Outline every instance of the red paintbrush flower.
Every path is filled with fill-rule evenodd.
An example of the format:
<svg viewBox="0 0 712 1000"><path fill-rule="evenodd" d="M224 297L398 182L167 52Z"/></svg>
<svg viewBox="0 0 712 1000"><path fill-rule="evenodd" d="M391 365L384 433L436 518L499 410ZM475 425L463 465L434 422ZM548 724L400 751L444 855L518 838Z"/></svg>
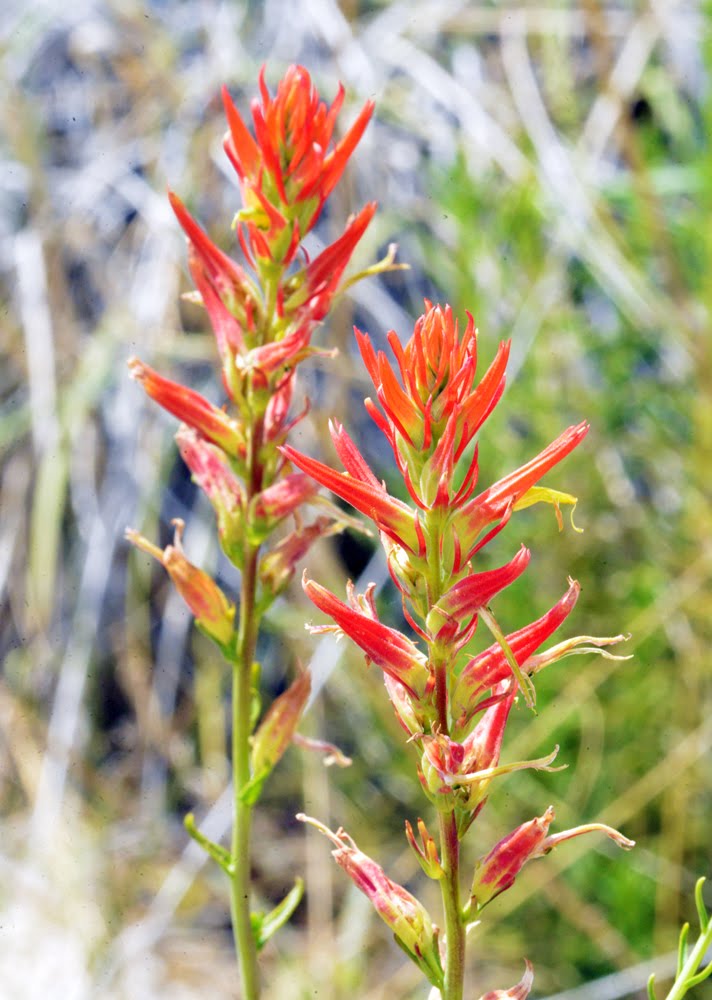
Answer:
<svg viewBox="0 0 712 1000"><path fill-rule="evenodd" d="M300 813L296 818L313 826L330 839L337 847L331 854L360 890L368 897L378 914L390 928L401 946L436 987L442 987L443 975L438 940L438 931L422 904L404 888L387 877L381 866L359 850L352 838L341 828L334 833L317 820Z"/></svg>
<svg viewBox="0 0 712 1000"><path fill-rule="evenodd" d="M182 425L175 436L182 457L192 474L193 479L207 496L215 510L221 544L228 555L239 565L242 559L245 497L242 484L229 465L222 450L213 445L190 427Z"/></svg>
<svg viewBox="0 0 712 1000"><path fill-rule="evenodd" d="M214 640L225 647L234 637L235 607L227 598L210 576L187 560L184 554L181 541L185 523L179 519L174 519L175 533L173 544L162 550L132 529L127 529L125 534L127 539L138 548L157 559L164 566L181 596L195 617L198 625Z"/></svg>
<svg viewBox="0 0 712 1000"><path fill-rule="evenodd" d="M255 230L279 227L279 217L289 224L296 223L301 238L313 227L325 201L339 180L372 115L374 102L367 102L344 138L332 145L335 123L346 93L341 85L330 108L322 101L305 67L292 65L278 85L275 97L271 97L264 80L264 67L260 75L261 101L252 101L254 139L224 87L223 96L229 128L223 146L239 177L246 209L240 214Z"/></svg>
<svg viewBox="0 0 712 1000"><path fill-rule="evenodd" d="M479 1000L526 1000L530 993L534 978L533 967L529 961L525 959L526 970L520 982L514 986L504 990L500 989L489 991L480 997Z"/></svg>
<svg viewBox="0 0 712 1000"><path fill-rule="evenodd" d="M554 818L554 807L549 807L544 815L521 825L495 845L490 852L477 863L471 891L472 902L479 910L512 885L525 863L545 855L561 842L591 832L603 832L619 846L628 851L635 843L610 827L597 823L586 824L553 836L547 836L549 827Z"/></svg>
<svg viewBox="0 0 712 1000"><path fill-rule="evenodd" d="M357 245L373 217L377 207L374 201L365 206L358 215L350 219L343 234L323 251L300 272L290 278L287 284L283 309L286 316L295 315L300 322L320 322L328 312L333 296L338 290L342 275Z"/></svg>
<svg viewBox="0 0 712 1000"><path fill-rule="evenodd" d="M256 313L259 309L260 296L246 272L233 260L216 246L188 212L178 196L169 191L169 200L176 216L188 239L190 269L214 327L219 349L222 357L229 346L234 351L243 349L243 331L250 333L254 330Z"/></svg>
<svg viewBox="0 0 712 1000"><path fill-rule="evenodd" d="M490 689L511 676L511 669L500 643L495 643L478 655L470 659L461 672L452 692L452 716L457 730L463 730L471 718L479 711L481 699ZM569 589L555 606L534 622L508 635L507 642L519 667L527 673L527 661L542 643L546 641L563 622L573 609L578 598L580 587L576 581L570 581Z"/></svg>
<svg viewBox="0 0 712 1000"><path fill-rule="evenodd" d="M497 482L480 494L467 502L452 518L453 529L460 542L465 562L495 536L504 526L519 502L524 500L526 494L541 479L543 475L557 464L582 442L590 426L586 421L567 429L535 458ZM478 542L477 540L483 529L494 521L499 522Z"/></svg>
<svg viewBox="0 0 712 1000"><path fill-rule="evenodd" d="M430 611L427 623L436 641L454 643L456 648L460 648L472 636L478 612L489 603L496 594L507 587L523 573L530 561L530 552L526 547L522 546L516 556L506 565L493 570L472 574L460 580L451 587Z"/></svg>

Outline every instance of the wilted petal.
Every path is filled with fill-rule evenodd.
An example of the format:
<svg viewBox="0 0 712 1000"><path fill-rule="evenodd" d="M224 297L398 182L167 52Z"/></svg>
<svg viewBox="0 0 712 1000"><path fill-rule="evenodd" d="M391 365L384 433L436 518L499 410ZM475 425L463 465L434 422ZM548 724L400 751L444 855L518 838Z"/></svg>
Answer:
<svg viewBox="0 0 712 1000"><path fill-rule="evenodd" d="M526 970L522 978L518 984L506 990L495 990L485 993L479 1000L526 1000L533 984L534 973L532 964L525 959Z"/></svg>
<svg viewBox="0 0 712 1000"><path fill-rule="evenodd" d="M349 876L360 891L366 895L379 915L393 932L401 945L435 986L442 985L442 972L438 944L438 932L425 908L414 896L401 886L389 879L378 864L358 849L355 843L342 828L335 833L318 821L301 813L296 816L300 821L309 823L330 839L337 847L332 853L335 860Z"/></svg>

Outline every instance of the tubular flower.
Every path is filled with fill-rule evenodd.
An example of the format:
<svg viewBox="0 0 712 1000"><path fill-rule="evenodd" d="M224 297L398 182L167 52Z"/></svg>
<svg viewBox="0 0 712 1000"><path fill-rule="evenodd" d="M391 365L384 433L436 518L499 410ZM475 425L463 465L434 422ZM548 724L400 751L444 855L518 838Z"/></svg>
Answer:
<svg viewBox="0 0 712 1000"><path fill-rule="evenodd" d="M349 437L340 425L330 422L330 432L338 453L346 469L346 473L339 473L324 464L297 451L289 446L284 446L281 451L289 461L373 520L379 529L398 544L412 553L420 555L424 554L425 542L417 517L406 504L388 494L384 486L375 477Z"/></svg>
<svg viewBox="0 0 712 1000"><path fill-rule="evenodd" d="M422 970L432 984L438 987L442 986L443 976L438 945L438 932L424 906L405 889L387 877L381 866L359 850L350 836L341 828L335 833L318 821L299 813L297 819L309 823L330 839L337 849L331 853L336 861L350 877L358 889L368 897L379 915L394 933L399 943Z"/></svg>
<svg viewBox="0 0 712 1000"><path fill-rule="evenodd" d="M509 343L502 343L492 364L479 383L475 385L477 358L477 333L471 315L461 336L450 307L434 306L426 300L426 313L416 322L412 338L403 347L392 330L387 336L396 359L400 380L383 352L376 353L368 336L356 330L357 342L375 389L382 413L371 399L366 401L367 410L388 439L410 492L416 502L425 508L463 502L475 488L477 469L476 456L472 460L461 484L455 491L452 486L453 469L498 401L504 389Z"/></svg>
<svg viewBox="0 0 712 1000"><path fill-rule="evenodd" d="M491 851L477 863L472 886L471 897L478 910L512 885L524 864L531 860L545 855L561 842L589 832L602 832L624 849L631 849L635 843L617 831L603 824L589 824L548 837L548 829L554 818L554 807L549 807L543 816L534 819L518 827L493 847Z"/></svg>
<svg viewBox="0 0 712 1000"><path fill-rule="evenodd" d="M243 332L254 333L255 312L258 308L259 296L247 274L238 264L216 246L188 212L178 196L169 191L170 204L188 240L190 270L214 328L220 353L223 358L228 349L239 352L243 349Z"/></svg>
<svg viewBox="0 0 712 1000"><path fill-rule="evenodd" d="M343 525L334 521L330 516L318 517L311 525L298 527L268 551L261 561L259 577L264 591L271 599L283 592L293 578L297 563L302 560L311 547L317 540L339 532L343 529Z"/></svg>
<svg viewBox="0 0 712 1000"><path fill-rule="evenodd" d="M516 556L506 565L497 569L469 575L453 585L431 610L428 616L427 623L436 641L445 642L456 640L458 649L471 637L479 610L486 606L495 595L508 586L524 572L530 560L530 551L522 545ZM462 622L472 619L472 625L463 627Z"/></svg>
<svg viewBox="0 0 712 1000"><path fill-rule="evenodd" d="M223 96L229 128L224 141L224 148L238 176L246 208L239 216L247 225L253 245L259 245L260 230L276 232L295 223L301 238L313 227L327 198L338 182L373 113L373 102L367 102L346 135L332 146L334 127L345 96L344 88L341 84L330 108L323 103L305 67L292 65L278 85L275 97L270 96L264 78L264 67L260 75L261 101L252 101L254 139L225 88Z"/></svg>
<svg viewBox="0 0 712 1000"><path fill-rule="evenodd" d="M480 700L488 690L511 676L511 669L501 645L496 643L467 662L454 687L452 694L452 716L458 730L466 727L469 720L479 709ZM569 589L549 611L534 622L508 635L507 642L519 667L527 673L527 661L540 645L549 638L573 610L581 590L578 582L570 581Z"/></svg>
<svg viewBox="0 0 712 1000"><path fill-rule="evenodd" d="M277 524L315 496L320 486L309 477L300 473L292 473L278 480L255 496L251 507L249 529L251 536L255 542L264 539L273 531Z"/></svg>
<svg viewBox="0 0 712 1000"><path fill-rule="evenodd" d="M335 596L315 582L308 579L304 574L303 587L307 595L318 608L333 619L337 627L359 645L369 659L402 685L413 697L422 698L428 687L430 678L425 657L411 640L398 631L377 621L371 586L360 599L355 593L351 583L348 588L349 605L339 601ZM332 626L315 626L312 631L334 630Z"/></svg>
<svg viewBox="0 0 712 1000"><path fill-rule="evenodd" d="M295 314L301 322L308 318L313 323L320 322L328 312L333 296L338 290L342 275L357 245L373 217L377 207L374 201L365 206L358 215L350 219L343 234L323 251L300 272L289 279L285 291L284 311L287 316Z"/></svg>
<svg viewBox="0 0 712 1000"><path fill-rule="evenodd" d="M425 791L436 805L445 810L455 807L459 836L462 837L477 815L485 801L490 783L494 778L525 769L548 770L558 752L558 747L545 757L500 765L499 760L504 731L514 699L516 689L508 684L500 687L489 709L469 736L461 743L441 733L422 736L423 751L419 776Z"/></svg>
<svg viewBox="0 0 712 1000"><path fill-rule="evenodd" d="M222 410L212 404L197 392L161 376L154 370L133 356L127 361L131 376L140 382L147 394L167 410L229 454L236 457L244 454L244 438L239 425Z"/></svg>
<svg viewBox="0 0 712 1000"><path fill-rule="evenodd" d="M216 512L219 536L224 549L231 558L241 559L244 498L244 492L241 482L226 462L224 453L188 426L182 425L176 435L176 440L181 455L192 474L193 479L206 494Z"/></svg>
<svg viewBox="0 0 712 1000"><path fill-rule="evenodd" d="M174 519L175 535L173 544L162 550L132 529L127 529L126 538L137 547L157 559L167 571L181 596L195 617L198 625L214 640L225 647L232 639L234 632L235 607L207 574L190 563L184 555L181 541L185 523L179 519Z"/></svg>
<svg viewBox="0 0 712 1000"><path fill-rule="evenodd" d="M469 559L504 527L516 506L543 475L556 465L581 443L588 430L588 422L583 422L570 427L536 457L470 500L453 515L452 524L465 553L464 562ZM482 540L477 540L483 529L494 521L500 522Z"/></svg>

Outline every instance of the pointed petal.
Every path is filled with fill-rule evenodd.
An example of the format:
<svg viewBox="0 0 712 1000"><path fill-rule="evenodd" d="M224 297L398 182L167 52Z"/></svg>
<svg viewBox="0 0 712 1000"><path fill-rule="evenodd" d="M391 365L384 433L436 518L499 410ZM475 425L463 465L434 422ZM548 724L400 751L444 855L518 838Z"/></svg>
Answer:
<svg viewBox="0 0 712 1000"><path fill-rule="evenodd" d="M343 138L325 159L322 186L322 199L327 198L338 182L349 159L361 138L369 122L375 107L375 103L369 100L365 104L354 123Z"/></svg>
<svg viewBox="0 0 712 1000"><path fill-rule="evenodd" d="M465 618L477 613L479 609L488 604L496 594L507 587L523 573L529 562L531 553L526 547L522 546L516 556L507 564L497 569L470 575L453 585L441 599L433 610L443 615L448 619L452 618L459 622Z"/></svg>
<svg viewBox="0 0 712 1000"><path fill-rule="evenodd" d="M458 679L453 692L453 716L459 726L463 726L476 710L477 705L485 691L509 677L511 673L505 654L499 644L495 643L466 664ZM578 598L580 587L575 581L571 581L568 591L549 611L534 622L507 636L507 642L519 666L526 668L526 661L546 639L550 637L572 611Z"/></svg>
<svg viewBox="0 0 712 1000"><path fill-rule="evenodd" d="M415 697L422 696L429 676L425 657L406 636L342 602L327 590L304 576L303 585L306 594L318 608L333 619L342 631L355 641L373 662L400 683Z"/></svg>
<svg viewBox="0 0 712 1000"><path fill-rule="evenodd" d="M241 179L247 176L256 177L260 158L259 149L233 102L226 87L222 87L222 95L224 107L229 129L224 141L226 152Z"/></svg>
<svg viewBox="0 0 712 1000"><path fill-rule="evenodd" d="M237 427L224 411L216 407L197 392L161 376L154 370L133 356L127 361L131 376L140 382L147 394L167 410L231 455L238 455L244 443Z"/></svg>
<svg viewBox="0 0 712 1000"><path fill-rule="evenodd" d="M526 970L522 978L518 984L506 990L496 990L490 991L483 995L479 1000L526 1000L531 990L534 976L532 963L525 959Z"/></svg>
<svg viewBox="0 0 712 1000"><path fill-rule="evenodd" d="M547 472L571 452L584 438L588 430L588 424L584 422L578 425L571 426L538 455L523 466L502 479L468 502L457 515L453 522L463 542L463 547L470 553L478 536L485 526L501 517L506 511L508 506L515 503Z"/></svg>
<svg viewBox="0 0 712 1000"><path fill-rule="evenodd" d="M404 503L392 497L381 486L377 491L370 481L365 483L356 479L345 473L339 473L317 460L304 455L286 444L280 449L288 460L373 520L379 528L385 532L399 544L413 552L419 552L421 544L417 534L413 512Z"/></svg>

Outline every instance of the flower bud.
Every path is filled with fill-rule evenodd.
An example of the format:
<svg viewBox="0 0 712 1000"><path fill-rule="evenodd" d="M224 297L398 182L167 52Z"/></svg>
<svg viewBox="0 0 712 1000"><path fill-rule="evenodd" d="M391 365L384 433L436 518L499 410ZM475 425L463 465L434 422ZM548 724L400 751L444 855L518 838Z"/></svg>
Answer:
<svg viewBox="0 0 712 1000"><path fill-rule="evenodd" d="M253 738L251 756L251 763L254 779L261 784L283 755L290 743L300 719L311 689L311 679L308 671L302 671L288 688L274 700L261 722Z"/></svg>
<svg viewBox="0 0 712 1000"><path fill-rule="evenodd" d="M472 901L480 908L511 886L519 872L527 861L543 856L563 841L591 832L602 832L623 849L630 850L636 844L614 829L598 822L587 824L547 837L549 827L554 817L553 807L549 807L543 816L534 819L522 825L500 841L489 853L477 863L471 893Z"/></svg>
<svg viewBox="0 0 712 1000"><path fill-rule="evenodd" d="M438 932L424 906L404 888L388 878L380 866L357 848L355 843L341 827L335 834L320 822L299 813L297 819L310 823L331 840L337 847L331 854L360 890L368 897L378 914L391 929L401 947L421 969L433 985L441 987L443 976L438 945Z"/></svg>
<svg viewBox="0 0 712 1000"><path fill-rule="evenodd" d="M197 625L211 638L222 646L226 645L233 639L235 608L211 577L186 559L182 549L181 540L185 523L177 518L173 522L175 529L174 543L161 550L135 531L128 529L125 534L129 541L158 560L167 571L181 596L195 617Z"/></svg>

